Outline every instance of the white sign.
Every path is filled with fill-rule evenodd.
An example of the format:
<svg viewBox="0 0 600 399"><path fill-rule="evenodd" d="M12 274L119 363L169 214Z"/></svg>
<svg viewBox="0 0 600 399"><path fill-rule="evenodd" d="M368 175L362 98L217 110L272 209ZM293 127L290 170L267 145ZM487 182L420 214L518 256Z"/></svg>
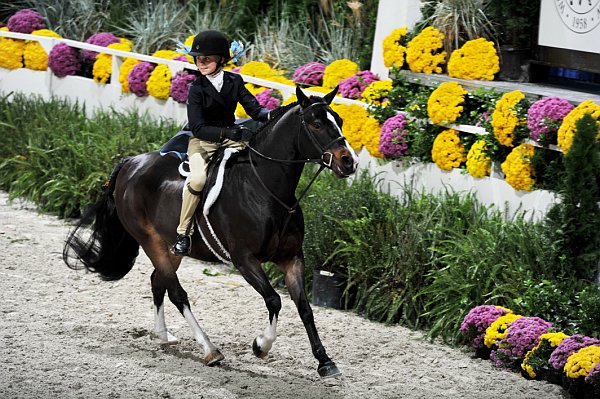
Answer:
<svg viewBox="0 0 600 399"><path fill-rule="evenodd" d="M540 18L539 36L538 45L545 46L562 48L595 53L600 53L600 0L542 0Z"/></svg>

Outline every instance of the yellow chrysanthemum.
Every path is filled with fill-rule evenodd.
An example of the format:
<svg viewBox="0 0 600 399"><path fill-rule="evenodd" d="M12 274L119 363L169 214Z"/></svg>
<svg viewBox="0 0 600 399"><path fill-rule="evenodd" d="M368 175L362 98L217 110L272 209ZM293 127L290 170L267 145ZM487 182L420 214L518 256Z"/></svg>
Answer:
<svg viewBox="0 0 600 399"><path fill-rule="evenodd" d="M485 140L479 140L473 144L467 155L466 168L470 175L477 178L482 178L490 175L491 167L491 160L487 152L487 145Z"/></svg>
<svg viewBox="0 0 600 399"><path fill-rule="evenodd" d="M489 349L499 340L505 338L509 324L513 322L523 316L510 313L496 319L486 330L484 338L484 343Z"/></svg>
<svg viewBox="0 0 600 399"><path fill-rule="evenodd" d="M146 84L148 92L148 94L158 99L165 100L169 97L171 84L172 75L170 70L168 66L164 64L161 64L156 66L152 72Z"/></svg>
<svg viewBox="0 0 600 399"><path fill-rule="evenodd" d="M345 59L337 60L326 66L324 73L323 82L323 87L332 89L338 85L342 80L352 76L359 72L359 68L358 64L352 61Z"/></svg>
<svg viewBox="0 0 600 399"><path fill-rule="evenodd" d="M443 131L435 138L432 149L432 159L441 170L451 170L458 167L466 161L466 157L464 145L461 141L459 136L459 132L453 129L448 129Z"/></svg>
<svg viewBox="0 0 600 399"><path fill-rule="evenodd" d="M0 37L0 67L8 69L17 69L23 67L23 55L25 47L25 43L23 40ZM1 27L0 31L9 31L8 27Z"/></svg>
<svg viewBox="0 0 600 399"><path fill-rule="evenodd" d="M47 69L48 65L48 55L38 41L32 40L27 40L25 43L24 53L23 54L24 66L30 69L43 71ZM52 30L44 29L36 30L31 33L33 35L48 37L61 38L61 36Z"/></svg>
<svg viewBox="0 0 600 399"><path fill-rule="evenodd" d="M383 50L384 65L388 68L395 67L399 68L403 66L406 49L402 44L402 40L406 35L408 31L408 27L402 27L393 30L382 42Z"/></svg>
<svg viewBox="0 0 600 399"><path fill-rule="evenodd" d="M444 82L430 94L427 104L428 117L436 124L444 125L455 122L456 120L461 114L463 110L463 104L465 100L465 96L468 92L462 88L462 86L456 82Z"/></svg>
<svg viewBox="0 0 600 399"><path fill-rule="evenodd" d="M600 346L596 345L590 345L592 346L585 347L570 355L564 367L564 370L568 378L576 379L580 377L586 377L590 371L600 360Z"/></svg>
<svg viewBox="0 0 600 399"><path fill-rule="evenodd" d="M105 85L110 78L112 71L112 55L105 53L100 53L96 58L92 71L94 81ZM126 51L131 51L131 41L126 40L118 43L114 43L107 45L108 48Z"/></svg>
<svg viewBox="0 0 600 399"><path fill-rule="evenodd" d="M445 64L447 54L443 49L443 44L444 36L440 31L433 27L427 27L408 43L406 51L406 60L412 72L424 73L429 74L442 72L441 66Z"/></svg>
<svg viewBox="0 0 600 399"><path fill-rule="evenodd" d="M583 117L585 113L589 113L597 121L598 131L597 139L600 139L600 105L595 104L592 100L586 100L573 109L565 116L559 129L557 139L558 145L563 151L566 154L569 150L572 144L574 135L576 131L576 123Z"/></svg>
<svg viewBox="0 0 600 399"><path fill-rule="evenodd" d="M564 339L570 337L562 332L555 332L553 333L547 333L543 334L539 337L539 341L537 345L529 351L527 353L520 367L532 378L536 378L537 374L536 369L531 363L532 359L540 357L540 352L545 352L540 348L556 348ZM546 353L541 357L548 357L544 360L547 362L549 357L551 353Z"/></svg>
<svg viewBox="0 0 600 399"><path fill-rule="evenodd" d="M242 66L240 70L240 74L251 76L264 79L270 79L280 74L276 70L272 69L270 65L264 62L255 61L251 61Z"/></svg>
<svg viewBox="0 0 600 399"><path fill-rule="evenodd" d="M368 85L365 89L361 95L362 100L369 104L380 105L386 105L389 92L392 88L392 80L382 80L380 81L375 81Z"/></svg>
<svg viewBox="0 0 600 399"><path fill-rule="evenodd" d="M516 109L518 103L522 101L525 97L519 89L508 93L505 93L497 103L491 117L491 124L493 128L493 132L499 143L510 148L514 146L514 133L518 126L526 124L526 119L524 115L521 118Z"/></svg>
<svg viewBox="0 0 600 399"><path fill-rule="evenodd" d="M361 149L363 145L363 128L369 118L369 113L365 108L358 105L332 104L331 107L342 119L344 123L343 124L342 131L349 144L357 151Z"/></svg>
<svg viewBox="0 0 600 399"><path fill-rule="evenodd" d="M128 80L128 76L131 71L135 65L139 63L140 61L134 58L126 58L120 68L119 75L119 81L121 85L122 91L124 93L130 93Z"/></svg>
<svg viewBox="0 0 600 399"><path fill-rule="evenodd" d="M535 150L534 146L527 144L521 144L513 149L506 159L501 165L501 168L505 176L505 181L516 190L521 190L530 191L534 189L535 183L535 172L533 167L531 164L531 158L533 157Z"/></svg>
<svg viewBox="0 0 600 399"><path fill-rule="evenodd" d="M477 80L486 80L490 81L494 79L494 75L500 71L499 58L493 43L483 38L467 41L461 48L452 52L447 67L449 76L457 78Z"/></svg>
<svg viewBox="0 0 600 399"><path fill-rule="evenodd" d="M182 54L172 50L159 50L155 52L151 55L154 57L171 60L182 55Z"/></svg>
<svg viewBox="0 0 600 399"><path fill-rule="evenodd" d="M366 148L371 156L378 158L383 158L383 154L379 150L379 146L381 126L377 120L373 118L368 117L363 124L362 129L362 139L364 147Z"/></svg>

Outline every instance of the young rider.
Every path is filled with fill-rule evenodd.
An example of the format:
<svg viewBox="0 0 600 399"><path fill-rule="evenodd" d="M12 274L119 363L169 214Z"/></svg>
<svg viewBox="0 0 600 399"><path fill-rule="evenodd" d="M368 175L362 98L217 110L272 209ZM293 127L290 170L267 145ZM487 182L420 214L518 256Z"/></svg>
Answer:
<svg viewBox="0 0 600 399"><path fill-rule="evenodd" d="M209 158L220 147L242 148L245 144L241 142L245 129L235 125L235 111L238 101L254 120L263 122L268 119L269 111L260 105L256 99L247 89L241 75L224 71L223 67L231 59L229 41L222 33L215 31L204 31L195 36L189 53L193 59L201 75L190 85L187 104L188 125L193 134L189 141L187 150L191 175L183 194L183 200L176 240L172 250L175 255L182 256L189 255L191 247L191 236L193 232L193 217L200 199L200 195L206 181L207 167Z"/></svg>

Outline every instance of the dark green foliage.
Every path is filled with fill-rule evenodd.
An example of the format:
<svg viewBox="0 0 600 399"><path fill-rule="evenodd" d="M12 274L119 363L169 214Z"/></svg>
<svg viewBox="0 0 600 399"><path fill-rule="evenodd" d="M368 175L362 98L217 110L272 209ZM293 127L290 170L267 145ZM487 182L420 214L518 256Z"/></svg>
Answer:
<svg viewBox="0 0 600 399"><path fill-rule="evenodd" d="M600 157L598 152L600 148L595 138L598 130L597 122L587 114L577 122L572 145L564 160L564 172L562 176L562 186L559 192L561 201L551 209L547 217L548 233L553 246L553 250L556 255L556 261L560 266L560 272L562 276L572 276L578 279L593 280L597 273L598 263L598 250L600 246L600 210L598 206L599 190Z"/></svg>
<svg viewBox="0 0 600 399"><path fill-rule="evenodd" d="M115 164L124 157L158 149L178 128L171 122L154 122L133 112L127 114L114 111L99 113L91 119L86 119L84 107L61 100L45 101L38 98L28 99L22 95L12 95L0 99L0 129L2 160L0 164L0 188L9 192L11 198L22 197L37 203L41 210L65 217L78 217L82 206L95 201L100 192L99 186L106 180Z"/></svg>
<svg viewBox="0 0 600 399"><path fill-rule="evenodd" d="M484 11L487 16L492 22L496 30L498 40L500 45L504 45L522 47L530 47L535 44L535 40L539 21L540 7L541 0L526 1L516 0L510 0L506 1L490 1Z"/></svg>

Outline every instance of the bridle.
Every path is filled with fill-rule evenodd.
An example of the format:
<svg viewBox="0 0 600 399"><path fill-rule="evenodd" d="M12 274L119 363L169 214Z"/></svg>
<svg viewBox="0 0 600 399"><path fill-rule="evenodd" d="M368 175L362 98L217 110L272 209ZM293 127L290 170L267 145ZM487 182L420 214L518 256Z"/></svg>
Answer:
<svg viewBox="0 0 600 399"><path fill-rule="evenodd" d="M306 131L311 142L314 146L321 154L321 158L298 159L300 160L278 159L265 155L249 145L246 146L250 149L249 156L250 164L255 175L262 186L269 194L274 199L288 211L288 217L281 233L285 231L292 214L296 212L301 200L306 194L320 173L326 168L330 169L333 161L333 155L330 151L331 147L338 142L346 139L342 136L336 138L329 142L326 146L322 147L306 124L304 116L305 112L312 107L318 105L328 105L322 102L316 102L303 109L300 109L299 114L301 118L301 127L298 131L297 140L299 141L300 134L302 130ZM264 159L278 163L301 164L313 163L320 165L318 170L309 183L302 191L294 205L290 207L282 200L270 189L266 185L258 173L252 159L252 152Z"/></svg>

